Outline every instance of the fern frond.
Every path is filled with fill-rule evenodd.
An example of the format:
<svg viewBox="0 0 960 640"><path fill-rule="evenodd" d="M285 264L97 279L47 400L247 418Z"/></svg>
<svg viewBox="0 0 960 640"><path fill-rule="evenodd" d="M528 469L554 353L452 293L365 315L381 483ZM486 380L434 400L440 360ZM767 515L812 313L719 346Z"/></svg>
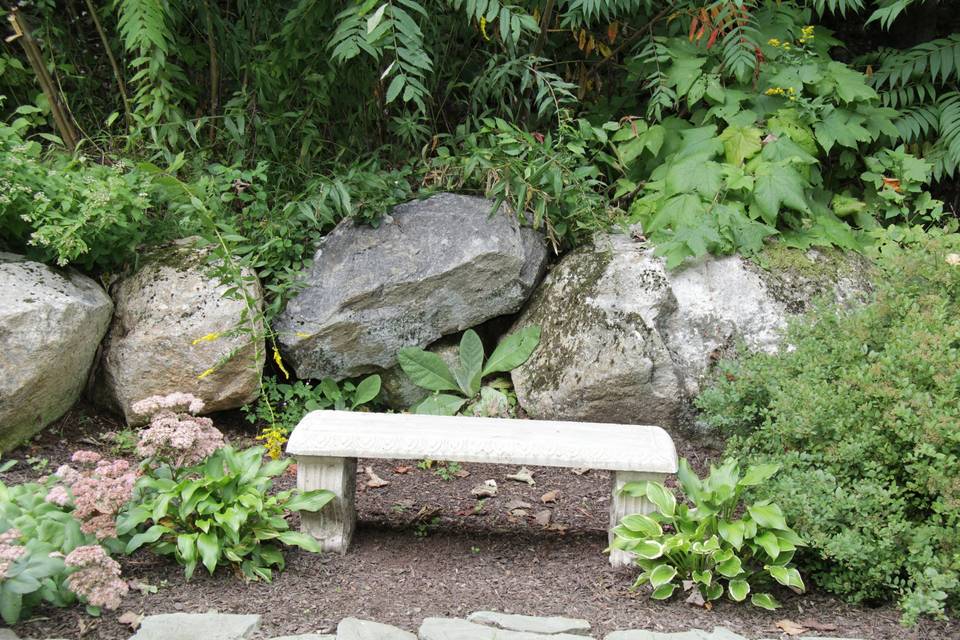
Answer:
<svg viewBox="0 0 960 640"><path fill-rule="evenodd" d="M912 81L919 80L939 84L955 81L960 77L960 34L952 34L946 37L926 42L906 50L898 51L885 50L878 57L879 66L873 71L872 84L877 89L901 87Z"/></svg>

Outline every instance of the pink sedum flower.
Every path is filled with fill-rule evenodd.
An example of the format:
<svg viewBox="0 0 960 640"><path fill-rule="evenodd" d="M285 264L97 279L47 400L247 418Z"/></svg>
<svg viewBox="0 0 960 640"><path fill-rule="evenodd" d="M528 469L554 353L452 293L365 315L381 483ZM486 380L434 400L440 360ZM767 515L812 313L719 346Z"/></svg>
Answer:
<svg viewBox="0 0 960 640"><path fill-rule="evenodd" d="M4 578L11 564L12 564L26 553L26 549L16 544L23 535L18 529L12 528L0 534L0 579Z"/></svg>
<svg viewBox="0 0 960 640"><path fill-rule="evenodd" d="M120 565L108 555L100 545L79 546L68 554L64 561L66 566L78 569L67 578L67 585L73 592L87 601L90 605L114 610L119 607L122 599L127 593L129 588L126 582L120 578L121 570Z"/></svg>
<svg viewBox="0 0 960 640"><path fill-rule="evenodd" d="M62 467L54 474L68 484L69 495L66 488L58 485L52 488L46 497L46 501L63 506L68 505L71 495L74 503L73 516L81 522L81 529L84 533L93 535L99 540L116 537L116 515L132 497L137 474L130 470L129 462L122 460L107 461L96 454L92 456L77 454L93 452L78 452L73 455L73 460L85 463L87 468L79 470L68 467Z"/></svg>
<svg viewBox="0 0 960 640"><path fill-rule="evenodd" d="M151 396L133 404L132 409L136 414L148 416L164 411L176 412L184 412L192 414L198 414L203 410L204 402L191 394L178 392L162 396Z"/></svg>
<svg viewBox="0 0 960 640"><path fill-rule="evenodd" d="M189 394L175 393L167 396L154 396L135 403L133 410L144 415L151 415L150 425L140 433L137 451L140 456L168 462L176 468L198 464L225 444L223 434L213 426L212 419L190 415L203 409L203 402Z"/></svg>
<svg viewBox="0 0 960 640"><path fill-rule="evenodd" d="M46 502L54 504L61 507L64 507L68 505L70 501L70 497L65 486L59 485L55 485L48 493L45 499Z"/></svg>

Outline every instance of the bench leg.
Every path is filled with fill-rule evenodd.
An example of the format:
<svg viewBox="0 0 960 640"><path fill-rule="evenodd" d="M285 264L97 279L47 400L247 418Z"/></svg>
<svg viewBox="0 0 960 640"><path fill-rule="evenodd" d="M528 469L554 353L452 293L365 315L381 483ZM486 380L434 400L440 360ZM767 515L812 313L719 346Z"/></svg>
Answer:
<svg viewBox="0 0 960 640"><path fill-rule="evenodd" d="M667 476L663 474L625 471L614 471L613 475L611 504L610 511L610 526L609 541L612 545L614 538L612 530L624 516L632 514L643 514L652 512L656 508L645 498L637 498L620 493L620 489L627 483L646 481L663 482ZM612 549L610 553L610 562L612 566L618 567L632 566L634 554L617 549Z"/></svg>
<svg viewBox="0 0 960 640"><path fill-rule="evenodd" d="M355 498L356 470L357 458L318 457L314 456L297 456L297 487L302 490L327 489L338 496L318 512L301 512L301 530L315 537L321 544L324 552L345 553L351 540L356 521Z"/></svg>

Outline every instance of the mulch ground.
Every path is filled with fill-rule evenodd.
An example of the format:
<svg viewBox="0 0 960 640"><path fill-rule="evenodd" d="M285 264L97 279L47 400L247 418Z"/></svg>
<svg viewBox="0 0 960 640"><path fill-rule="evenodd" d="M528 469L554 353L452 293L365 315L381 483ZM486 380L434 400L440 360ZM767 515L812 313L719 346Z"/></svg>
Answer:
<svg viewBox="0 0 960 640"><path fill-rule="evenodd" d="M189 583L174 563L144 550L121 560L125 578L150 588L132 590L118 610L95 620L79 609L42 608L15 629L19 636L125 640L133 631L117 620L122 613L224 612L261 614L263 621L258 638L309 632L332 632L341 618L352 616L371 619L415 631L423 619L431 616L462 617L476 610L586 618L593 624L595 636L626 628L672 631L723 626L751 638L781 638L776 622L786 619L813 627L804 635L909 640L960 638L960 623L926 622L910 630L899 626L899 613L892 607L867 608L848 605L824 593L777 594L784 606L775 613L721 601L711 611L686 604L680 599L665 603L651 601L643 590L631 591L635 570L611 568L602 552L607 540L610 475L593 469L579 476L570 469L531 468L535 486L504 479L519 469L513 466L462 464L463 477L441 478L434 469L418 469L417 461L361 460L358 465L358 529L347 555L320 555L294 550L287 552L287 568L271 583L246 583L224 567L211 577L200 569ZM1 478L8 484L27 481L55 470L79 446L111 452L102 433L119 428L109 417L79 408L33 442L7 457L21 461ZM227 415L218 424L237 445L251 442L254 431L235 415ZM679 453L701 468L718 452L681 444ZM498 495L480 502L471 495L472 488L490 478L498 482ZM390 485L368 489L366 465ZM277 484L290 487L295 481L291 474ZM541 500L553 492L554 502Z"/></svg>

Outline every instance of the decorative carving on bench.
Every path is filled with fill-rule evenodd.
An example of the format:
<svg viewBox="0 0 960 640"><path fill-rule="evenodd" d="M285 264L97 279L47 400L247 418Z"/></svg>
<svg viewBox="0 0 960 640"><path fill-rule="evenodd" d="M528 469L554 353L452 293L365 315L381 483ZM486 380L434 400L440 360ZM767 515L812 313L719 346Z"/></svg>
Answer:
<svg viewBox="0 0 960 640"><path fill-rule="evenodd" d="M346 552L355 524L355 474L357 458L435 459L468 462L592 468L613 471L611 527L627 514L651 512L653 507L645 500L619 494L619 489L627 482L642 480L661 480L677 471L677 458L671 437L660 427L607 424L394 414L379 414L331 411L316 411L305 416L288 440L287 452L298 459L298 487L305 489L325 488L339 496L318 514L302 514L303 530L320 540L325 551ZM619 566L630 563L630 555L614 550L610 563Z"/></svg>

